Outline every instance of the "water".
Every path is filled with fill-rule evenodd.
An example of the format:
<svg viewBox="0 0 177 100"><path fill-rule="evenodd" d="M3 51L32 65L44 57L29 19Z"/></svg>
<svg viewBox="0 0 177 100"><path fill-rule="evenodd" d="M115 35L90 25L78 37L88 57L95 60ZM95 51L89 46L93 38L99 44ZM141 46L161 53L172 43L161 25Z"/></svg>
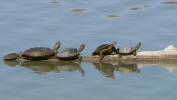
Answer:
<svg viewBox="0 0 177 100"><path fill-rule="evenodd" d="M139 42L142 42L142 45L138 51L155 50L161 50L172 44L177 47L176 33L177 31L176 27L177 21L176 19L177 13L175 13L177 9L176 3L171 3L167 0L151 0L147 1L137 0L134 1L130 0L110 0L100 0L96 1L90 0L83 1L79 0L49 0L37 1L33 0L27 1L18 0L14 1L3 1L0 5L0 28L1 34L0 38L1 48L0 58L9 53L14 52L23 51L31 47L43 46L52 48L58 39L62 42L60 49L68 47L79 47L83 42L86 46L81 55L85 56L90 55L98 45L106 43L112 43L113 41L117 41L116 47L128 45L135 45ZM84 99L88 100L93 99L100 99L104 100L111 99L123 99L140 100L150 98L153 100L159 100L176 99L176 63L174 62L147 62L149 63L137 62L129 65L122 63L129 67L118 67L118 62L110 63L87 63L83 62L79 65L76 63L69 65L65 64L69 69L64 69L60 64L56 64L56 62L32 62L25 63L13 62L5 62L1 59L0 64L0 97L4 100L10 100L14 99L23 100L49 99L56 100L60 99L64 100L77 99Z"/></svg>

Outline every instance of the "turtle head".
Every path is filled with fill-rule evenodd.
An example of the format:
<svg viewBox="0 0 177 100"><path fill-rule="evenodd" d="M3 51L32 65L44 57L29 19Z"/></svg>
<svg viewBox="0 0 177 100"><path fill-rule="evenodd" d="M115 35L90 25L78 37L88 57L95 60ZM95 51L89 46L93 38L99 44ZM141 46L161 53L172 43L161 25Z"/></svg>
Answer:
<svg viewBox="0 0 177 100"><path fill-rule="evenodd" d="M22 52L20 51L16 54L20 55Z"/></svg>
<svg viewBox="0 0 177 100"><path fill-rule="evenodd" d="M112 49L115 54L116 54L116 48L114 46L116 45L116 41L112 43L111 43L109 47L108 48L108 49Z"/></svg>
<svg viewBox="0 0 177 100"><path fill-rule="evenodd" d="M116 40L115 42L111 43L109 47L109 48L113 48L116 44Z"/></svg>
<svg viewBox="0 0 177 100"><path fill-rule="evenodd" d="M136 46L135 48L136 50L139 49L140 45L141 47L141 42L139 42Z"/></svg>
<svg viewBox="0 0 177 100"><path fill-rule="evenodd" d="M59 48L61 44L61 42L59 41L57 41L54 47L54 53L57 53Z"/></svg>
<svg viewBox="0 0 177 100"><path fill-rule="evenodd" d="M82 44L78 50L78 54L79 53L85 48L85 44Z"/></svg>
<svg viewBox="0 0 177 100"><path fill-rule="evenodd" d="M19 58L22 52L20 50L17 54L19 56Z"/></svg>

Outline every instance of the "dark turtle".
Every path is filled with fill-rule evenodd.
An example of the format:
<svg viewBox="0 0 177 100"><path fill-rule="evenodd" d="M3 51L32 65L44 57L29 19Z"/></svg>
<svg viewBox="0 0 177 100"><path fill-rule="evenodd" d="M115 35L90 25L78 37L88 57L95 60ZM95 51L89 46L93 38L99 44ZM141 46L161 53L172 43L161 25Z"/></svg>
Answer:
<svg viewBox="0 0 177 100"><path fill-rule="evenodd" d="M116 53L116 48L114 47L116 44L116 42L111 43L113 44L103 44L97 47L93 53L91 54L94 55L100 55L100 60L102 60L104 56L104 55L108 55L112 53L112 52Z"/></svg>
<svg viewBox="0 0 177 100"><path fill-rule="evenodd" d="M77 59L81 60L80 53L84 48L85 46L85 44L82 44L79 49L70 47L71 48L66 48L62 50L57 53L56 57L61 60L72 60Z"/></svg>
<svg viewBox="0 0 177 100"><path fill-rule="evenodd" d="M141 42L139 42L136 46L136 47L131 46L127 46L121 47L116 50L119 57L119 58L123 56L121 55L132 55L136 56L136 54L137 48L138 50L141 45Z"/></svg>
<svg viewBox="0 0 177 100"><path fill-rule="evenodd" d="M25 58L26 59L35 60L48 59L54 57L55 54L57 53L61 43L60 42L59 40L55 45L53 50L49 48L45 47L35 47L28 49L22 53L21 57Z"/></svg>
<svg viewBox="0 0 177 100"><path fill-rule="evenodd" d="M3 57L4 60L14 60L18 58L19 56L20 58L21 51L17 53L11 53Z"/></svg>

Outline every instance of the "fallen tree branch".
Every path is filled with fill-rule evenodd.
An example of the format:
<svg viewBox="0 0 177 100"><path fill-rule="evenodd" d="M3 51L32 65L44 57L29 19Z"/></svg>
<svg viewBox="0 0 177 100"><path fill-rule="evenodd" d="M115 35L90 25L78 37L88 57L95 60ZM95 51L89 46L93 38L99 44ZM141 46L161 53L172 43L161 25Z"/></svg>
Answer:
<svg viewBox="0 0 177 100"><path fill-rule="evenodd" d="M177 49L172 45L169 46L163 50L155 51L147 51L137 52L137 55L135 56L131 55L125 56L121 56L123 57L119 58L118 55L106 55L103 59L102 61L115 61L113 62L118 61L143 61L150 60L148 61L159 60L176 60L177 62ZM82 61L85 62L96 62L100 61L99 58L100 60L100 56L96 55L97 56L82 56ZM17 60L22 61L27 61L26 59L20 58ZM59 59L58 59L50 59L48 60L59 61Z"/></svg>

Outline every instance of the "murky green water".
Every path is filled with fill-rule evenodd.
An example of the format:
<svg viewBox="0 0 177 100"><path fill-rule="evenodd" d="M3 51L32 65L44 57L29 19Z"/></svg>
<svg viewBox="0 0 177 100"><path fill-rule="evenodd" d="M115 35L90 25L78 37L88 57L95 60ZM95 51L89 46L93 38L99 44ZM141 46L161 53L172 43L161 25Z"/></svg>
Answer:
<svg viewBox="0 0 177 100"><path fill-rule="evenodd" d="M98 45L117 41L116 47L128 45L135 45L139 42L142 42L142 45L138 51L155 50L161 50L172 44L177 48L177 27L176 29L177 22L176 17L177 3L173 1L155 0L157 1L127 0L108 0L104 1L100 0L96 1L90 0L83 1L79 0L49 0L37 1L33 0L27 1L15 0L17 1L2 1L0 4L0 33L1 31L0 41L1 49L0 58L2 59L4 55L13 52L23 51L31 47L43 46L52 48L57 40L61 41L61 49L68 47L79 47L83 42L86 46L81 55L85 56L90 55ZM84 62L80 63L74 62L49 62L45 61L41 62L32 61L28 62L5 62L1 59L0 64L0 97L4 100L10 100L14 99L23 100L34 100L41 99L46 100L50 99L55 100L62 99L60 100L82 99L86 100L95 99L99 99L106 100L111 99L115 100L119 99L134 100L150 99L155 100L159 100L176 99L176 77L177 73L175 69L177 64L169 61L163 62L158 61L154 62L120 62L88 63Z"/></svg>

